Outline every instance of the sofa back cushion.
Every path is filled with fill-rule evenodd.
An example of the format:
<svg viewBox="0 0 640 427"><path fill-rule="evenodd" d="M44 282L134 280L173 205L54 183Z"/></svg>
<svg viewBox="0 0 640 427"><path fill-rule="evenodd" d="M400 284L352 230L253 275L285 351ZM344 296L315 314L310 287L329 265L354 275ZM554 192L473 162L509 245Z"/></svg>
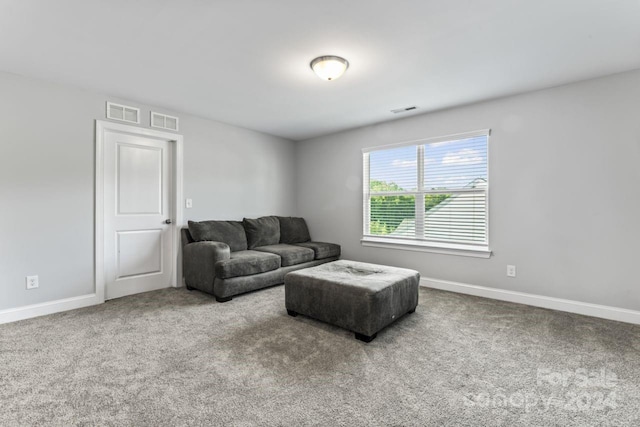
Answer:
<svg viewBox="0 0 640 427"><path fill-rule="evenodd" d="M280 224L278 218L274 216L267 216L255 219L243 218L243 224L247 239L248 249L252 249L256 247L277 244L280 242Z"/></svg>
<svg viewBox="0 0 640 427"><path fill-rule="evenodd" d="M188 221L189 232L194 241L216 241L226 243L233 252L247 249L247 239L242 222L238 221L204 221L200 222Z"/></svg>
<svg viewBox="0 0 640 427"><path fill-rule="evenodd" d="M280 225L280 243L290 244L307 242L311 240L308 228L304 218L294 217L278 217Z"/></svg>

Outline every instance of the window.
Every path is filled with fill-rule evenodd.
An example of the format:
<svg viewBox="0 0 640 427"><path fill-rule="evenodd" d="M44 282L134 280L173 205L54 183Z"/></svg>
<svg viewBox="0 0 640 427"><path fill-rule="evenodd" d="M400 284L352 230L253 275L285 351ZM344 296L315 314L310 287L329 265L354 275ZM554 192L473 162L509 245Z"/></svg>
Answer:
<svg viewBox="0 0 640 427"><path fill-rule="evenodd" d="M362 242L366 245L399 247L406 249L417 249L488 257L490 253L488 247L488 144L489 130L461 134L363 150L364 187L363 191L364 233Z"/></svg>

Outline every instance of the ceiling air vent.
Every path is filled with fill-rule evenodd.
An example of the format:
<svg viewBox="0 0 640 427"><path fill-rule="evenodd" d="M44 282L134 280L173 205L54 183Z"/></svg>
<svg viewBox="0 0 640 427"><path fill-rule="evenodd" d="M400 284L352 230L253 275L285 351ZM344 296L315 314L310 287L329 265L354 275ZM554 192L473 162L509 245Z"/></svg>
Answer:
<svg viewBox="0 0 640 427"><path fill-rule="evenodd" d="M156 128L160 128L174 131L178 131L178 127L179 119L176 117L163 114L151 111L151 126Z"/></svg>
<svg viewBox="0 0 640 427"><path fill-rule="evenodd" d="M419 107L416 106L412 106L408 107L391 110L392 113L396 114L403 113L415 110Z"/></svg>
<svg viewBox="0 0 640 427"><path fill-rule="evenodd" d="M138 108L107 102L106 105L106 115L109 119L122 121L131 123L140 124L140 111Z"/></svg>

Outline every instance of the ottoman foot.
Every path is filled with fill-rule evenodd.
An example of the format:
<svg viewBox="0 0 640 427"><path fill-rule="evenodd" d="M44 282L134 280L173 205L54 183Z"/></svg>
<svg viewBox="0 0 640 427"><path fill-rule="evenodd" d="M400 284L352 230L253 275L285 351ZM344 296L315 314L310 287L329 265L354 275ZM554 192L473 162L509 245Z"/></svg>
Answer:
<svg viewBox="0 0 640 427"><path fill-rule="evenodd" d="M186 285L186 289L190 291L192 291L196 289L188 285Z"/></svg>
<svg viewBox="0 0 640 427"><path fill-rule="evenodd" d="M408 314L414 313L416 310L416 308L411 309L413 310L408 311Z"/></svg>
<svg viewBox="0 0 640 427"><path fill-rule="evenodd" d="M287 314L290 316L295 317L299 314L298 313L292 310L287 309Z"/></svg>
<svg viewBox="0 0 640 427"><path fill-rule="evenodd" d="M365 335L357 333L355 333L355 338L364 342L368 343L375 339L377 335L377 333L370 336Z"/></svg>
<svg viewBox="0 0 640 427"><path fill-rule="evenodd" d="M217 296L215 297L217 302L222 303L227 302L232 300L232 297L223 297L225 298L217 297Z"/></svg>

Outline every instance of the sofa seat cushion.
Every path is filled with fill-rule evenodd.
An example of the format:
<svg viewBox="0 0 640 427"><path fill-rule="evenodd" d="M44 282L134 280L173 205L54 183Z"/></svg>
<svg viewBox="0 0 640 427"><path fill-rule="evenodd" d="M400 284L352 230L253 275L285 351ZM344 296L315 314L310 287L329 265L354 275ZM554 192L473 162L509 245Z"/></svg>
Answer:
<svg viewBox="0 0 640 427"><path fill-rule="evenodd" d="M247 237L242 222L238 221L201 221L203 222L188 221L189 232L193 240L197 242L204 241L214 241L226 243L230 248L231 251L241 251L247 249Z"/></svg>
<svg viewBox="0 0 640 427"><path fill-rule="evenodd" d="M319 242L307 242L303 243L298 243L294 245L297 246L313 249L316 260L328 258L333 257L339 257L341 253L341 249L340 245L335 244L331 243Z"/></svg>
<svg viewBox="0 0 640 427"><path fill-rule="evenodd" d="M314 260L315 254L312 249L288 244L277 244L273 245L263 246L255 248L255 251L267 252L269 253L278 255L281 259L281 265L284 267L303 263Z"/></svg>
<svg viewBox="0 0 640 427"><path fill-rule="evenodd" d="M261 251L247 250L242 251L231 252L229 259L218 261L215 265L215 276L221 279L226 279L236 277L247 276L279 269L281 265L281 261L279 256L274 254Z"/></svg>

